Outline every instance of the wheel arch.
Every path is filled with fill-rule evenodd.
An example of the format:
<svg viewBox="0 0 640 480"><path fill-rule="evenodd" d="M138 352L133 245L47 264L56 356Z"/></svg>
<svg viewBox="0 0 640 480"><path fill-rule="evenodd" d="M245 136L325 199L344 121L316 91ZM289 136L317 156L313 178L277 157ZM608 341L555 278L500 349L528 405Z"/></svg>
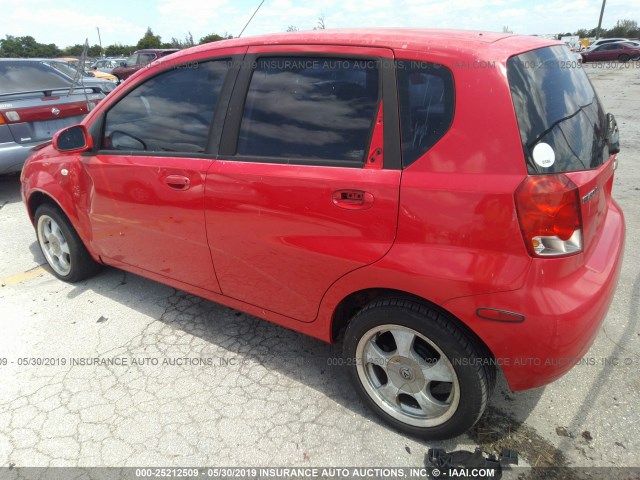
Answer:
<svg viewBox="0 0 640 480"><path fill-rule="evenodd" d="M77 223L74 218L73 211L71 213L57 200L55 196L47 192L40 190L34 190L28 197L26 201L27 210L32 223L34 223L36 210L42 205L46 203L58 208L72 224L77 232Z"/></svg>
<svg viewBox="0 0 640 480"><path fill-rule="evenodd" d="M412 301L423 304L430 308L440 311L449 318L463 331L480 347L482 348L484 357L493 359L496 357L486 343L464 322L447 310L427 299L417 295L401 290L389 288L367 288L350 293L339 302L333 312L331 319L331 342L335 342L340 341L346 329L350 322L356 314L370 303L383 298L399 298Z"/></svg>
<svg viewBox="0 0 640 480"><path fill-rule="evenodd" d="M92 237L84 230L77 213L75 206L71 200L66 198L65 192L61 190L58 195L40 189L34 190L28 194L25 202L30 219L35 228L35 215L36 211L41 205L46 204L54 206L64 215L78 235L84 246L95 261L101 262L101 259L93 253L89 246L90 242L86 241ZM60 201L61 198L68 201Z"/></svg>

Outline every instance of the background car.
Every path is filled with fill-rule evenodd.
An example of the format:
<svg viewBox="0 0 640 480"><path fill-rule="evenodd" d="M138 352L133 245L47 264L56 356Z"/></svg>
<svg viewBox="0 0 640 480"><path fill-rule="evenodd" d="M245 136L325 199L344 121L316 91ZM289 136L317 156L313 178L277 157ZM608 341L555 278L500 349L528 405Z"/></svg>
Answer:
<svg viewBox="0 0 640 480"><path fill-rule="evenodd" d="M633 44L626 42L611 42L596 47L590 50L586 50L580 53L584 62L593 61L613 61L617 60L623 62L640 57L640 47L633 46Z"/></svg>
<svg viewBox="0 0 640 480"><path fill-rule="evenodd" d="M93 63L90 68L90 72L94 73L99 72L110 74L113 69L119 66L122 62L126 62L127 58L121 57L123 58L112 58L100 59Z"/></svg>
<svg viewBox="0 0 640 480"><path fill-rule="evenodd" d="M0 174L20 171L25 160L32 152L32 148L50 139L60 129L79 122L105 96L97 86L85 87L72 83L70 78L38 60L14 59L0 59Z"/></svg>
<svg viewBox="0 0 640 480"><path fill-rule="evenodd" d="M125 80L134 73L155 60L179 51L178 49L143 49L136 52L123 62L117 67L113 69L111 73L117 77L120 81Z"/></svg>
<svg viewBox="0 0 640 480"><path fill-rule="evenodd" d="M623 41L627 41L629 39L623 38L604 38L593 41L589 44L588 49L593 49L599 46L610 43Z"/></svg>
<svg viewBox="0 0 640 480"><path fill-rule="evenodd" d="M80 70L87 74L87 75L115 82L117 82L117 78L109 73L98 71L89 71L91 65L95 62L92 60L86 60L83 68L81 68L80 61L77 59L69 57L63 58L56 58L55 60L64 62L75 68Z"/></svg>
<svg viewBox="0 0 640 480"><path fill-rule="evenodd" d="M64 75L70 78L70 80L89 87L97 87L105 94L107 94L113 90L117 85L115 77L111 76L113 80L110 79L98 78L88 73L78 69L78 67L72 64L63 61L46 59L42 59L40 62L53 68Z"/></svg>

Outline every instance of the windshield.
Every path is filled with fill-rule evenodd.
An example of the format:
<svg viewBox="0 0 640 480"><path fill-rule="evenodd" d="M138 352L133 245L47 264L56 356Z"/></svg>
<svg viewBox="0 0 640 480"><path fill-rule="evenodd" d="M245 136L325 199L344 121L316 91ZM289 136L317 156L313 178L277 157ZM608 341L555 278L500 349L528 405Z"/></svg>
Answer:
<svg viewBox="0 0 640 480"><path fill-rule="evenodd" d="M86 77L91 76L85 72L81 72L78 67L72 64L64 62L43 62L57 70L62 73L72 78L74 78L80 74Z"/></svg>
<svg viewBox="0 0 640 480"><path fill-rule="evenodd" d="M126 66L132 66L137 64L137 54L135 54L131 56L125 61Z"/></svg>
<svg viewBox="0 0 640 480"><path fill-rule="evenodd" d="M60 88L68 88L71 83L70 79L58 74L49 67L37 62L13 61L0 61L0 94L24 92L26 91L45 90Z"/></svg>
<svg viewBox="0 0 640 480"><path fill-rule="evenodd" d="M608 148L606 142L606 115L596 94L586 74L564 46L557 46L532 51L510 58L507 64L508 76L513 101L518 121L522 143L529 173L551 173L595 169L608 159Z"/></svg>

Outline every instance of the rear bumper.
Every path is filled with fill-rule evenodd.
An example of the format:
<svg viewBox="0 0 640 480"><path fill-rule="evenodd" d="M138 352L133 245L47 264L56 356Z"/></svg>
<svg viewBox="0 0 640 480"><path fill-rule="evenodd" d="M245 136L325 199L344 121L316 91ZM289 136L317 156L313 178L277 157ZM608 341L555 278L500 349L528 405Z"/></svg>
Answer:
<svg viewBox="0 0 640 480"><path fill-rule="evenodd" d="M9 143L0 143L0 174L20 172L24 163L29 156L33 153L31 149L36 146L44 142L42 141L25 144L18 144L13 142Z"/></svg>
<svg viewBox="0 0 640 480"><path fill-rule="evenodd" d="M578 363L586 353L595 339L613 298L622 262L625 233L624 213L612 199L610 207L597 244L583 254L561 259L534 259L523 287L514 291L452 299L444 305L446 309L466 322L491 350L495 358L496 363L500 365L512 390L525 390L545 385L560 377ZM525 315L525 320L520 323L499 322L480 319L475 315L476 309L484 307L505 310Z"/></svg>

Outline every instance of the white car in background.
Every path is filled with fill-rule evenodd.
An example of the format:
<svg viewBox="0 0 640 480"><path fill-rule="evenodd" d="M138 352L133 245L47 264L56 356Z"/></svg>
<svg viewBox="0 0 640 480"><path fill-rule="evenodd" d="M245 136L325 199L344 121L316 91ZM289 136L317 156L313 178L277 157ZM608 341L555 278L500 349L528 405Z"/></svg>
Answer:
<svg viewBox="0 0 640 480"><path fill-rule="evenodd" d="M113 69L122 65L120 64L128 59L126 58L107 58L98 60L91 65L90 70L91 71L97 70L98 71L110 74Z"/></svg>
<svg viewBox="0 0 640 480"><path fill-rule="evenodd" d="M587 50L591 50L601 45L609 43L618 42L628 42L629 40L625 38L600 38L602 39L598 39L588 45Z"/></svg>

